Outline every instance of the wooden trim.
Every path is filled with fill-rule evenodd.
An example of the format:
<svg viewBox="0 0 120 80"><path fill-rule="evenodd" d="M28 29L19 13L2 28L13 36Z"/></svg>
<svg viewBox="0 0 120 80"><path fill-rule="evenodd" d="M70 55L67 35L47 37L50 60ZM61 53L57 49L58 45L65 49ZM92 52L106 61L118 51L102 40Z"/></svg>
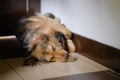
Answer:
<svg viewBox="0 0 120 80"><path fill-rule="evenodd" d="M20 46L17 40L15 39L17 38L12 37L14 38L5 38L1 39L0 37L0 59L11 58L17 57L21 57L26 54L25 53L25 52L23 48L21 47Z"/></svg>
<svg viewBox="0 0 120 80"><path fill-rule="evenodd" d="M60 77L45 79L46 80L119 80L119 77L117 77L113 74L112 74L108 71L102 71L98 72L94 72L90 73L79 74L67 76Z"/></svg>
<svg viewBox="0 0 120 80"><path fill-rule="evenodd" d="M40 8L41 10L41 0L28 0L29 2L29 8L28 15L30 16L34 14L36 12L41 12ZM33 3L34 3L34 4L33 5Z"/></svg>
<svg viewBox="0 0 120 80"><path fill-rule="evenodd" d="M77 34L73 34L73 41L75 44L77 49L76 52L77 52L93 60L94 60L99 63L107 67L108 67L117 72L120 73L120 50L104 44L93 40L87 38Z"/></svg>

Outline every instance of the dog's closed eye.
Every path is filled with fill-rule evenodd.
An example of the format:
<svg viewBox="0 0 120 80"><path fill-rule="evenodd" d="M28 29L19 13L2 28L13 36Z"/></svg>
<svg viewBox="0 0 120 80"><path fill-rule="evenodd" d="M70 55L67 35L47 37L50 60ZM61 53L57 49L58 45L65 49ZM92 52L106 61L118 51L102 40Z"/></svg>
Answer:
<svg viewBox="0 0 120 80"><path fill-rule="evenodd" d="M56 48L53 44L52 46L52 50L55 51L56 49Z"/></svg>

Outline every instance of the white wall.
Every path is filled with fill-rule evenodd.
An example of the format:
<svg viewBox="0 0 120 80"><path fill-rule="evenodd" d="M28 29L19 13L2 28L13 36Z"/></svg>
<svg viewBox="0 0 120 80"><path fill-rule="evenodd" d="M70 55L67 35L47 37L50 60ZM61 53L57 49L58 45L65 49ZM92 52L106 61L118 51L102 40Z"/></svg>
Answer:
<svg viewBox="0 0 120 80"><path fill-rule="evenodd" d="M95 40L106 44L120 49L120 15L120 0L42 0L42 13L51 12L60 17L63 23L72 31L79 34L84 36Z"/></svg>

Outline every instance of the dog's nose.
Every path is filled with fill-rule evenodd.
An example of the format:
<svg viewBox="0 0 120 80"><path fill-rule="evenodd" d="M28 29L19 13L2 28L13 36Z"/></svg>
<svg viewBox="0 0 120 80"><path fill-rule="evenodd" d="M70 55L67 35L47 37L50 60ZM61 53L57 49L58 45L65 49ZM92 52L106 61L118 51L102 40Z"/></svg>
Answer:
<svg viewBox="0 0 120 80"><path fill-rule="evenodd" d="M65 56L64 54L65 59L68 59L69 57L69 53L65 53Z"/></svg>

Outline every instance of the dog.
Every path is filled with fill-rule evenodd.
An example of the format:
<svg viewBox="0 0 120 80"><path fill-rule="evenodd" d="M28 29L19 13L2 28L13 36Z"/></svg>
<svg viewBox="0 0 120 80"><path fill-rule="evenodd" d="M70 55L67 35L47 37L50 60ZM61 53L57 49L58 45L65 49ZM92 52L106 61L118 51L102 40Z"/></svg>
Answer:
<svg viewBox="0 0 120 80"><path fill-rule="evenodd" d="M50 13L48 13L43 15L39 14L31 16L25 19L20 20L19 25L17 28L16 36L22 47L23 46L26 50L26 56L24 60L23 65L32 65L32 66L36 65L40 62L59 62L74 61L75 59L75 58L70 56L70 54L75 52L75 46L71 39L72 35L71 31L64 26L66 25L61 24L60 19L55 16L52 14Z"/></svg>

